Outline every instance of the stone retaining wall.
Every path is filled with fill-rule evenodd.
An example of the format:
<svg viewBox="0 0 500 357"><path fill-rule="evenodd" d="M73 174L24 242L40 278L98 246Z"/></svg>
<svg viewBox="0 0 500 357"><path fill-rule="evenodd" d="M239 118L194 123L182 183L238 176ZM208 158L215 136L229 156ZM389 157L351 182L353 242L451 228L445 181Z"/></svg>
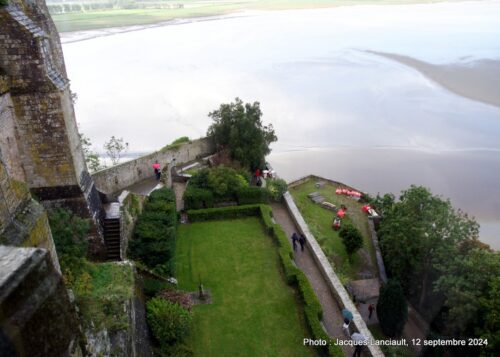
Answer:
<svg viewBox="0 0 500 357"><path fill-rule="evenodd" d="M154 176L152 164L157 160L162 167L181 164L192 161L204 156L211 154L215 151L215 146L213 142L210 138L202 138L182 145L176 148L168 150L161 150L150 154L94 173L92 177L98 190L103 193L108 194L116 193L139 182ZM171 182L166 182L167 186L171 186Z"/></svg>
<svg viewBox="0 0 500 357"><path fill-rule="evenodd" d="M374 339L366 324L357 310L354 304L351 300L346 290L337 276L324 253L309 228L298 209L290 193L286 192L284 195L284 200L287 207L300 232L305 235L313 257L341 309L346 308L352 312L354 316L352 322L355 330L364 335L369 341ZM367 347L370 355L376 357L384 355L378 346L369 344ZM321 178L321 180L326 180Z"/></svg>

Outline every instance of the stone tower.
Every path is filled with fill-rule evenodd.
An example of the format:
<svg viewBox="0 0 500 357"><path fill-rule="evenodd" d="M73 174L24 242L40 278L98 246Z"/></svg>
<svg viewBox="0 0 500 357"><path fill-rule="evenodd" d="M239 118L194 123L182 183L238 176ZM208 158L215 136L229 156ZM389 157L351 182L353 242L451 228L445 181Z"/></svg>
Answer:
<svg viewBox="0 0 500 357"><path fill-rule="evenodd" d="M26 182L33 196L49 209L60 207L67 208L82 217L92 218L94 223L91 245L92 254L104 255L104 243L102 238L100 222L103 216L101 200L86 167L74 113L71 93L66 73L60 39L43 0L9 0L8 4L0 7L0 150L2 154L2 160L11 176L20 181Z"/></svg>

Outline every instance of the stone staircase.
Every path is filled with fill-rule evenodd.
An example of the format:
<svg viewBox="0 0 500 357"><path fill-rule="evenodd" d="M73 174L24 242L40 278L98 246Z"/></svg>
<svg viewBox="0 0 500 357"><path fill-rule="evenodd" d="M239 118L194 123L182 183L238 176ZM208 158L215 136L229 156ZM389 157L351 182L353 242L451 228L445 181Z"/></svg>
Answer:
<svg viewBox="0 0 500 357"><path fill-rule="evenodd" d="M107 260L121 260L121 254L120 249L121 251L120 232L120 219L105 219L104 224L104 234L105 242L107 250Z"/></svg>
<svg viewBox="0 0 500 357"><path fill-rule="evenodd" d="M104 206L106 213L106 217L103 222L104 234L104 238L107 250L107 260L112 260L114 261L121 260L121 224L119 203L111 203Z"/></svg>

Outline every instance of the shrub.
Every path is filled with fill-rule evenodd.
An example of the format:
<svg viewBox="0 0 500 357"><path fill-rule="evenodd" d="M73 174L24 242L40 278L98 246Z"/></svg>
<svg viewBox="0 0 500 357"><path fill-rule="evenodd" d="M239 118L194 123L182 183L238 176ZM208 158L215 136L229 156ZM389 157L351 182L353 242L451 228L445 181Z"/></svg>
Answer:
<svg viewBox="0 0 500 357"><path fill-rule="evenodd" d="M239 205L255 204L260 203L267 203L269 200L269 192L266 188L252 187L246 187L239 189L236 193L237 200Z"/></svg>
<svg viewBox="0 0 500 357"><path fill-rule="evenodd" d="M165 202L175 203L176 199L175 197L175 193L171 189L164 187L165 188L158 189L151 192L148 198L150 202L159 200Z"/></svg>
<svg viewBox="0 0 500 357"><path fill-rule="evenodd" d="M208 176L208 186L211 190L216 198L232 200L236 197L236 193L240 189L244 187L248 187L248 183L245 178L238 173L238 172L231 168L223 166L219 166L210 170Z"/></svg>
<svg viewBox="0 0 500 357"><path fill-rule="evenodd" d="M177 304L161 298L156 297L147 302L147 320L153 334L162 347L167 347L183 340L188 335L191 319L190 313L184 308Z"/></svg>
<svg viewBox="0 0 500 357"><path fill-rule="evenodd" d="M196 188L191 186L191 181L190 184L186 190L184 194L184 204L186 209L194 209L211 208L214 204L214 200L212 192L207 189Z"/></svg>
<svg viewBox="0 0 500 357"><path fill-rule="evenodd" d="M182 291L177 290L173 289L165 289L158 295L164 299L181 306L185 309L189 311L191 311L192 306L193 302L190 295Z"/></svg>
<svg viewBox="0 0 500 357"><path fill-rule="evenodd" d="M130 257L141 262L156 273L162 275L173 275L175 247L177 214L174 201L175 199L172 190L168 189L155 190L146 201L143 212L138 220L134 230L133 237L129 244L129 248L128 252Z"/></svg>
<svg viewBox="0 0 500 357"><path fill-rule="evenodd" d="M392 337L399 336L402 332L407 319L407 304L402 287L397 280L392 279L385 285L381 289L379 298L376 309L377 309L377 314L381 328L385 335Z"/></svg>
<svg viewBox="0 0 500 357"><path fill-rule="evenodd" d="M181 146L182 144L187 143L190 141L189 137L185 136L183 136L174 140L171 144L167 145L160 150L162 152L170 150L175 149Z"/></svg>
<svg viewBox="0 0 500 357"><path fill-rule="evenodd" d="M64 255L83 258L87 255L88 247L87 235L90 228L90 223L86 220L74 215L69 211L63 209L59 209L49 214L49 221L56 249L59 255Z"/></svg>
<svg viewBox="0 0 500 357"><path fill-rule="evenodd" d="M271 179L267 180L267 187L273 200L278 202L281 201L283 195L288 189L288 187L286 181L278 178L279 179Z"/></svg>
<svg viewBox="0 0 500 357"><path fill-rule="evenodd" d="M345 224L339 231L339 236L341 237L347 253L349 255L349 259L351 259L353 254L363 246L363 239L361 233L353 225L349 224Z"/></svg>
<svg viewBox="0 0 500 357"><path fill-rule="evenodd" d="M214 220L227 219L237 218L251 216L255 216L259 214L260 210L260 205L247 205L245 206L237 206L221 208L214 208L199 210L193 210L188 212L189 221L193 222Z"/></svg>
<svg viewBox="0 0 500 357"><path fill-rule="evenodd" d="M152 297L156 296L159 292L167 288L168 284L166 282L156 279L148 278L144 278L143 281L143 286L144 294L148 297Z"/></svg>

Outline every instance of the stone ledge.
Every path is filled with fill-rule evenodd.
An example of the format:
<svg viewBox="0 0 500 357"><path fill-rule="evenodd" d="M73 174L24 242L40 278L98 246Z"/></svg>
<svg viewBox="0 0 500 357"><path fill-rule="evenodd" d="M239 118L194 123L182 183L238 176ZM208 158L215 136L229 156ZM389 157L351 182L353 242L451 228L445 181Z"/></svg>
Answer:
<svg viewBox="0 0 500 357"><path fill-rule="evenodd" d="M311 249L312 255L321 272L324 277L341 308L346 308L353 312L353 321L354 329L365 336L369 341L374 339L366 324L362 318L341 282L335 273L327 258L315 238L310 231L308 226L303 218L288 190L283 196L287 207L293 219L301 232L305 235L308 244ZM378 357L384 356L379 346L369 344L367 348L371 356Z"/></svg>

